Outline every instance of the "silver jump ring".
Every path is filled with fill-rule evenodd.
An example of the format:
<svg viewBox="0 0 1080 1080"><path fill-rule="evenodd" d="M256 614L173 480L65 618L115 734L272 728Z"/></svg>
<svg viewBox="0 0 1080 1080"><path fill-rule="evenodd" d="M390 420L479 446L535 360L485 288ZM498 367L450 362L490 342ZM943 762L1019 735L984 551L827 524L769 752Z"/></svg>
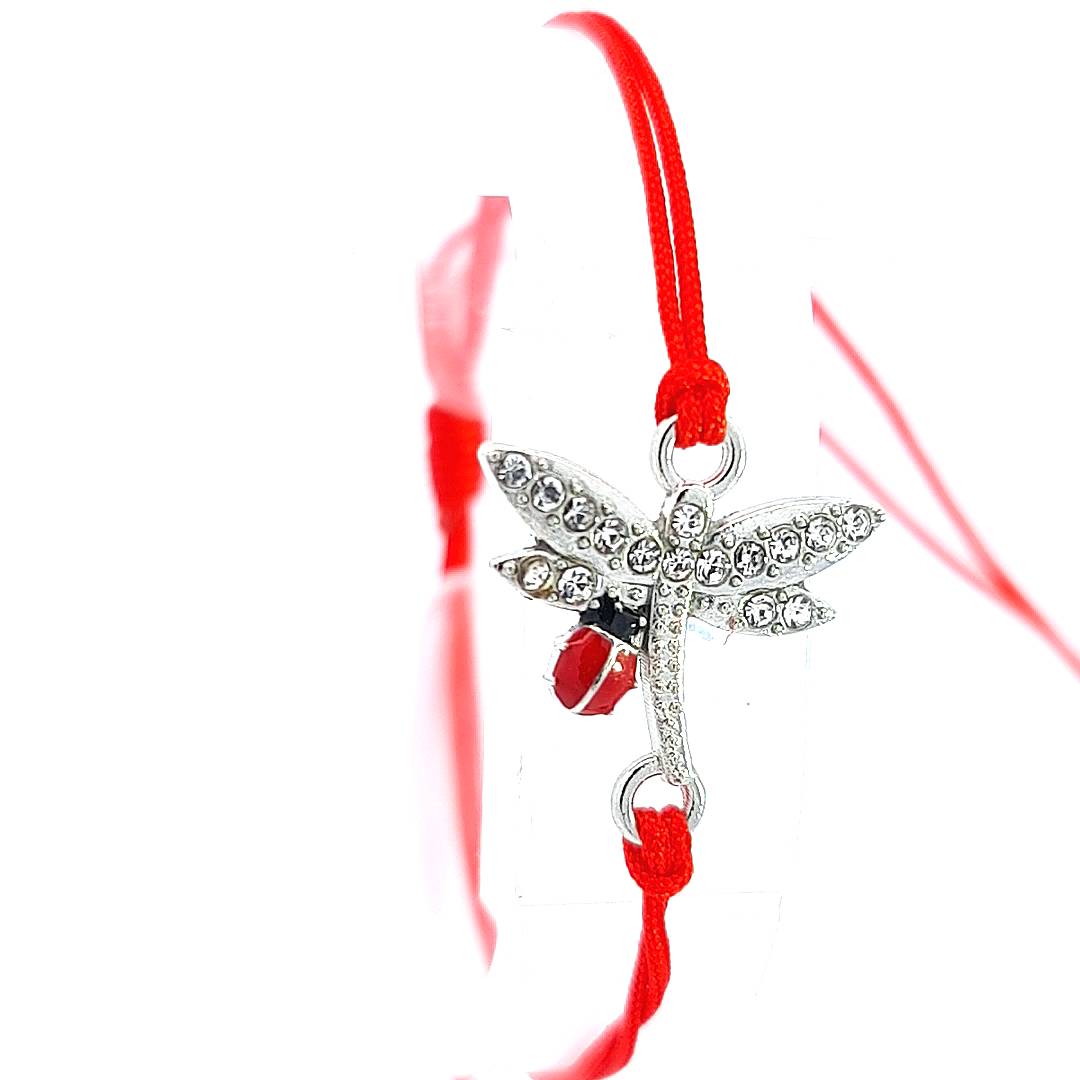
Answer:
<svg viewBox="0 0 1080 1080"><path fill-rule="evenodd" d="M611 806L613 819L622 833L628 840L637 845L642 844L635 823L633 803L637 791L646 780L664 775L656 753L650 753L630 764L618 778L612 791ZM705 788L695 773L686 784L680 785L683 797L683 808L687 818L688 829L693 830L701 820L705 805Z"/></svg>
<svg viewBox="0 0 1080 1080"><path fill-rule="evenodd" d="M671 416L659 423L652 441L651 462L653 473L659 483L669 495L690 482L680 475L674 465L675 435L676 416ZM725 438L720 445L721 460L718 466L710 476L701 482L715 499L733 486L741 476L745 466L746 454L743 441L737 429L729 423Z"/></svg>

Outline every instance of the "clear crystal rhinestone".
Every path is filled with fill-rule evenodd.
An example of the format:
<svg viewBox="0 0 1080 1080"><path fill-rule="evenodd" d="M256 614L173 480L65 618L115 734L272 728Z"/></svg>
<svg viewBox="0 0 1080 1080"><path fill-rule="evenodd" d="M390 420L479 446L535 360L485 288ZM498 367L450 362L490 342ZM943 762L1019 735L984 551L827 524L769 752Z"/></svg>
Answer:
<svg viewBox="0 0 1080 1080"><path fill-rule="evenodd" d="M665 576L673 580L684 580L693 572L695 561L694 555L685 548L670 550L664 554L661 563L662 572Z"/></svg>
<svg viewBox="0 0 1080 1080"><path fill-rule="evenodd" d="M822 515L818 515L809 519L806 526L806 545L815 552L825 552L832 546L837 536L837 530L835 524L828 518Z"/></svg>
<svg viewBox="0 0 1080 1080"><path fill-rule="evenodd" d="M565 496L565 488L563 483L558 477L551 474L544 474L537 479L532 492L532 503L535 508L545 513L555 509L561 504Z"/></svg>
<svg viewBox="0 0 1080 1080"><path fill-rule="evenodd" d="M527 457L519 453L513 452L505 454L495 472L496 480L505 487L512 490L520 489L532 479L533 473L532 464Z"/></svg>
<svg viewBox="0 0 1080 1080"><path fill-rule="evenodd" d="M872 530L872 520L869 510L865 507L857 505L850 505L844 509L840 517L840 525L842 533L847 540L855 542L863 540L869 536Z"/></svg>
<svg viewBox="0 0 1080 1080"><path fill-rule="evenodd" d="M617 517L611 516L600 521L595 530L593 538L594 545L597 550L606 554L612 554L620 550L626 542L628 535L627 525Z"/></svg>
<svg viewBox="0 0 1080 1080"><path fill-rule="evenodd" d="M765 563L765 551L761 544L753 541L745 541L736 548L734 555L734 566L737 572L744 578L754 577L762 573Z"/></svg>
<svg viewBox="0 0 1080 1080"><path fill-rule="evenodd" d="M594 502L586 496L574 496L569 501L563 514L563 519L567 528L576 532L582 532L592 527L596 517L596 508Z"/></svg>
<svg viewBox="0 0 1080 1080"><path fill-rule="evenodd" d="M627 564L634 573L645 574L654 572L659 564L661 551L658 543L652 537L643 537L632 545L627 553Z"/></svg>
<svg viewBox="0 0 1080 1080"><path fill-rule="evenodd" d="M677 538L688 539L698 537L704 532L707 522L706 514L702 508L693 502L684 502L674 508L671 515L670 524L671 531Z"/></svg>
<svg viewBox="0 0 1080 1080"><path fill-rule="evenodd" d="M720 548L708 548L698 556L695 569L696 577L701 584L711 586L717 586L723 583L730 570L730 561L725 551Z"/></svg>
<svg viewBox="0 0 1080 1080"><path fill-rule="evenodd" d="M522 564L519 578L522 588L529 593L540 593L547 590L551 584L553 576L553 572L550 562L541 555L527 560Z"/></svg>
<svg viewBox="0 0 1080 1080"><path fill-rule="evenodd" d="M781 616L784 624L789 628L795 630L803 629L809 626L813 618L813 602L810 596L804 593L796 593L786 600L781 610Z"/></svg>
<svg viewBox="0 0 1080 1080"><path fill-rule="evenodd" d="M749 597L743 604L743 614L749 626L756 629L767 627L772 622L776 615L776 603L771 595L764 593L758 593Z"/></svg>
<svg viewBox="0 0 1080 1080"><path fill-rule="evenodd" d="M769 553L774 561L784 564L791 563L797 559L800 547L800 540L798 532L793 528L785 526L773 530L769 543Z"/></svg>
<svg viewBox="0 0 1080 1080"><path fill-rule="evenodd" d="M563 571L558 580L558 592L561 599L566 603L575 604L583 603L591 597L595 589L595 576L589 568L581 566L574 566Z"/></svg>

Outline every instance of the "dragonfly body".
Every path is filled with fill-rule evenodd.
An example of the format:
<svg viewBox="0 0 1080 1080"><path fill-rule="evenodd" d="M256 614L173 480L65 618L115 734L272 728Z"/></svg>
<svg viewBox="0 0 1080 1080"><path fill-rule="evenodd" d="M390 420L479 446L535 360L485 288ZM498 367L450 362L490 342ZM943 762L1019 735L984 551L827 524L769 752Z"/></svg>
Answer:
<svg viewBox="0 0 1080 1080"><path fill-rule="evenodd" d="M640 666L643 695L652 743L665 779L672 784L685 785L694 775L686 732L683 685L686 632L691 610L692 587L684 571L686 566L695 567L701 550L701 539L707 535L712 501L703 487L687 486L676 491L660 521L662 551L649 607L647 656Z"/></svg>

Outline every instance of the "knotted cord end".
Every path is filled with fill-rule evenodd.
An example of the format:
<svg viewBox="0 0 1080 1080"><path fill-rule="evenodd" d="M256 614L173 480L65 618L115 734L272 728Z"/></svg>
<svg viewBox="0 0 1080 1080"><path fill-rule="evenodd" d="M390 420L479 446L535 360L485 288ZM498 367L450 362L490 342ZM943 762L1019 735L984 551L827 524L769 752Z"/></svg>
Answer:
<svg viewBox="0 0 1080 1080"><path fill-rule="evenodd" d="M467 508L482 484L482 474L477 457L477 451L485 436L486 426L482 420L456 414L437 405L431 407L428 414L428 423L430 440L429 453L432 481L441 527L446 537L446 551L444 569L451 570L467 565L469 557Z"/></svg>
<svg viewBox="0 0 1080 1080"><path fill-rule="evenodd" d="M685 813L679 807L669 806L659 811L648 808L635 808L635 818L641 842L640 846L624 839L624 855L629 874L647 896L666 901L685 887L690 880L693 872L690 831Z"/></svg>
<svg viewBox="0 0 1080 1080"><path fill-rule="evenodd" d="M673 364L664 375L659 385L656 398L655 411L657 422L676 414L676 447L685 448L699 444L716 445L723 441L727 429L726 410L729 394L729 382L723 367L706 357L701 359L687 360Z"/></svg>

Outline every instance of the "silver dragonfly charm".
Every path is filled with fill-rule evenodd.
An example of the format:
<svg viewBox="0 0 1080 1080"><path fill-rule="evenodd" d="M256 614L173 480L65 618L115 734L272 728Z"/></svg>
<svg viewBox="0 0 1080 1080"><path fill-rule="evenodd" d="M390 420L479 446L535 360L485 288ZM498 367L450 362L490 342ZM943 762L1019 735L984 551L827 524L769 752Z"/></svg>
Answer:
<svg viewBox="0 0 1080 1080"><path fill-rule="evenodd" d="M580 613L582 623L607 634L634 658L646 709L653 751L627 768L617 781L611 802L614 818L626 836L637 841L632 809L635 792L643 781L658 774L681 789L691 825L697 824L704 807L704 789L693 766L687 742L683 687L684 647L689 618L732 632L777 637L830 622L835 612L806 590L805 580L846 557L872 535L885 518L880 508L835 498L810 497L781 500L727 515L717 514L713 503L740 477L746 458L738 433L732 428L721 447L721 467L704 483L685 483L673 467L674 418L660 423L653 445L652 468L667 496L659 518L651 519L622 494L575 463L545 452L501 444L485 444L480 453L483 466L533 533L534 543L491 562L500 575L526 597Z"/></svg>

